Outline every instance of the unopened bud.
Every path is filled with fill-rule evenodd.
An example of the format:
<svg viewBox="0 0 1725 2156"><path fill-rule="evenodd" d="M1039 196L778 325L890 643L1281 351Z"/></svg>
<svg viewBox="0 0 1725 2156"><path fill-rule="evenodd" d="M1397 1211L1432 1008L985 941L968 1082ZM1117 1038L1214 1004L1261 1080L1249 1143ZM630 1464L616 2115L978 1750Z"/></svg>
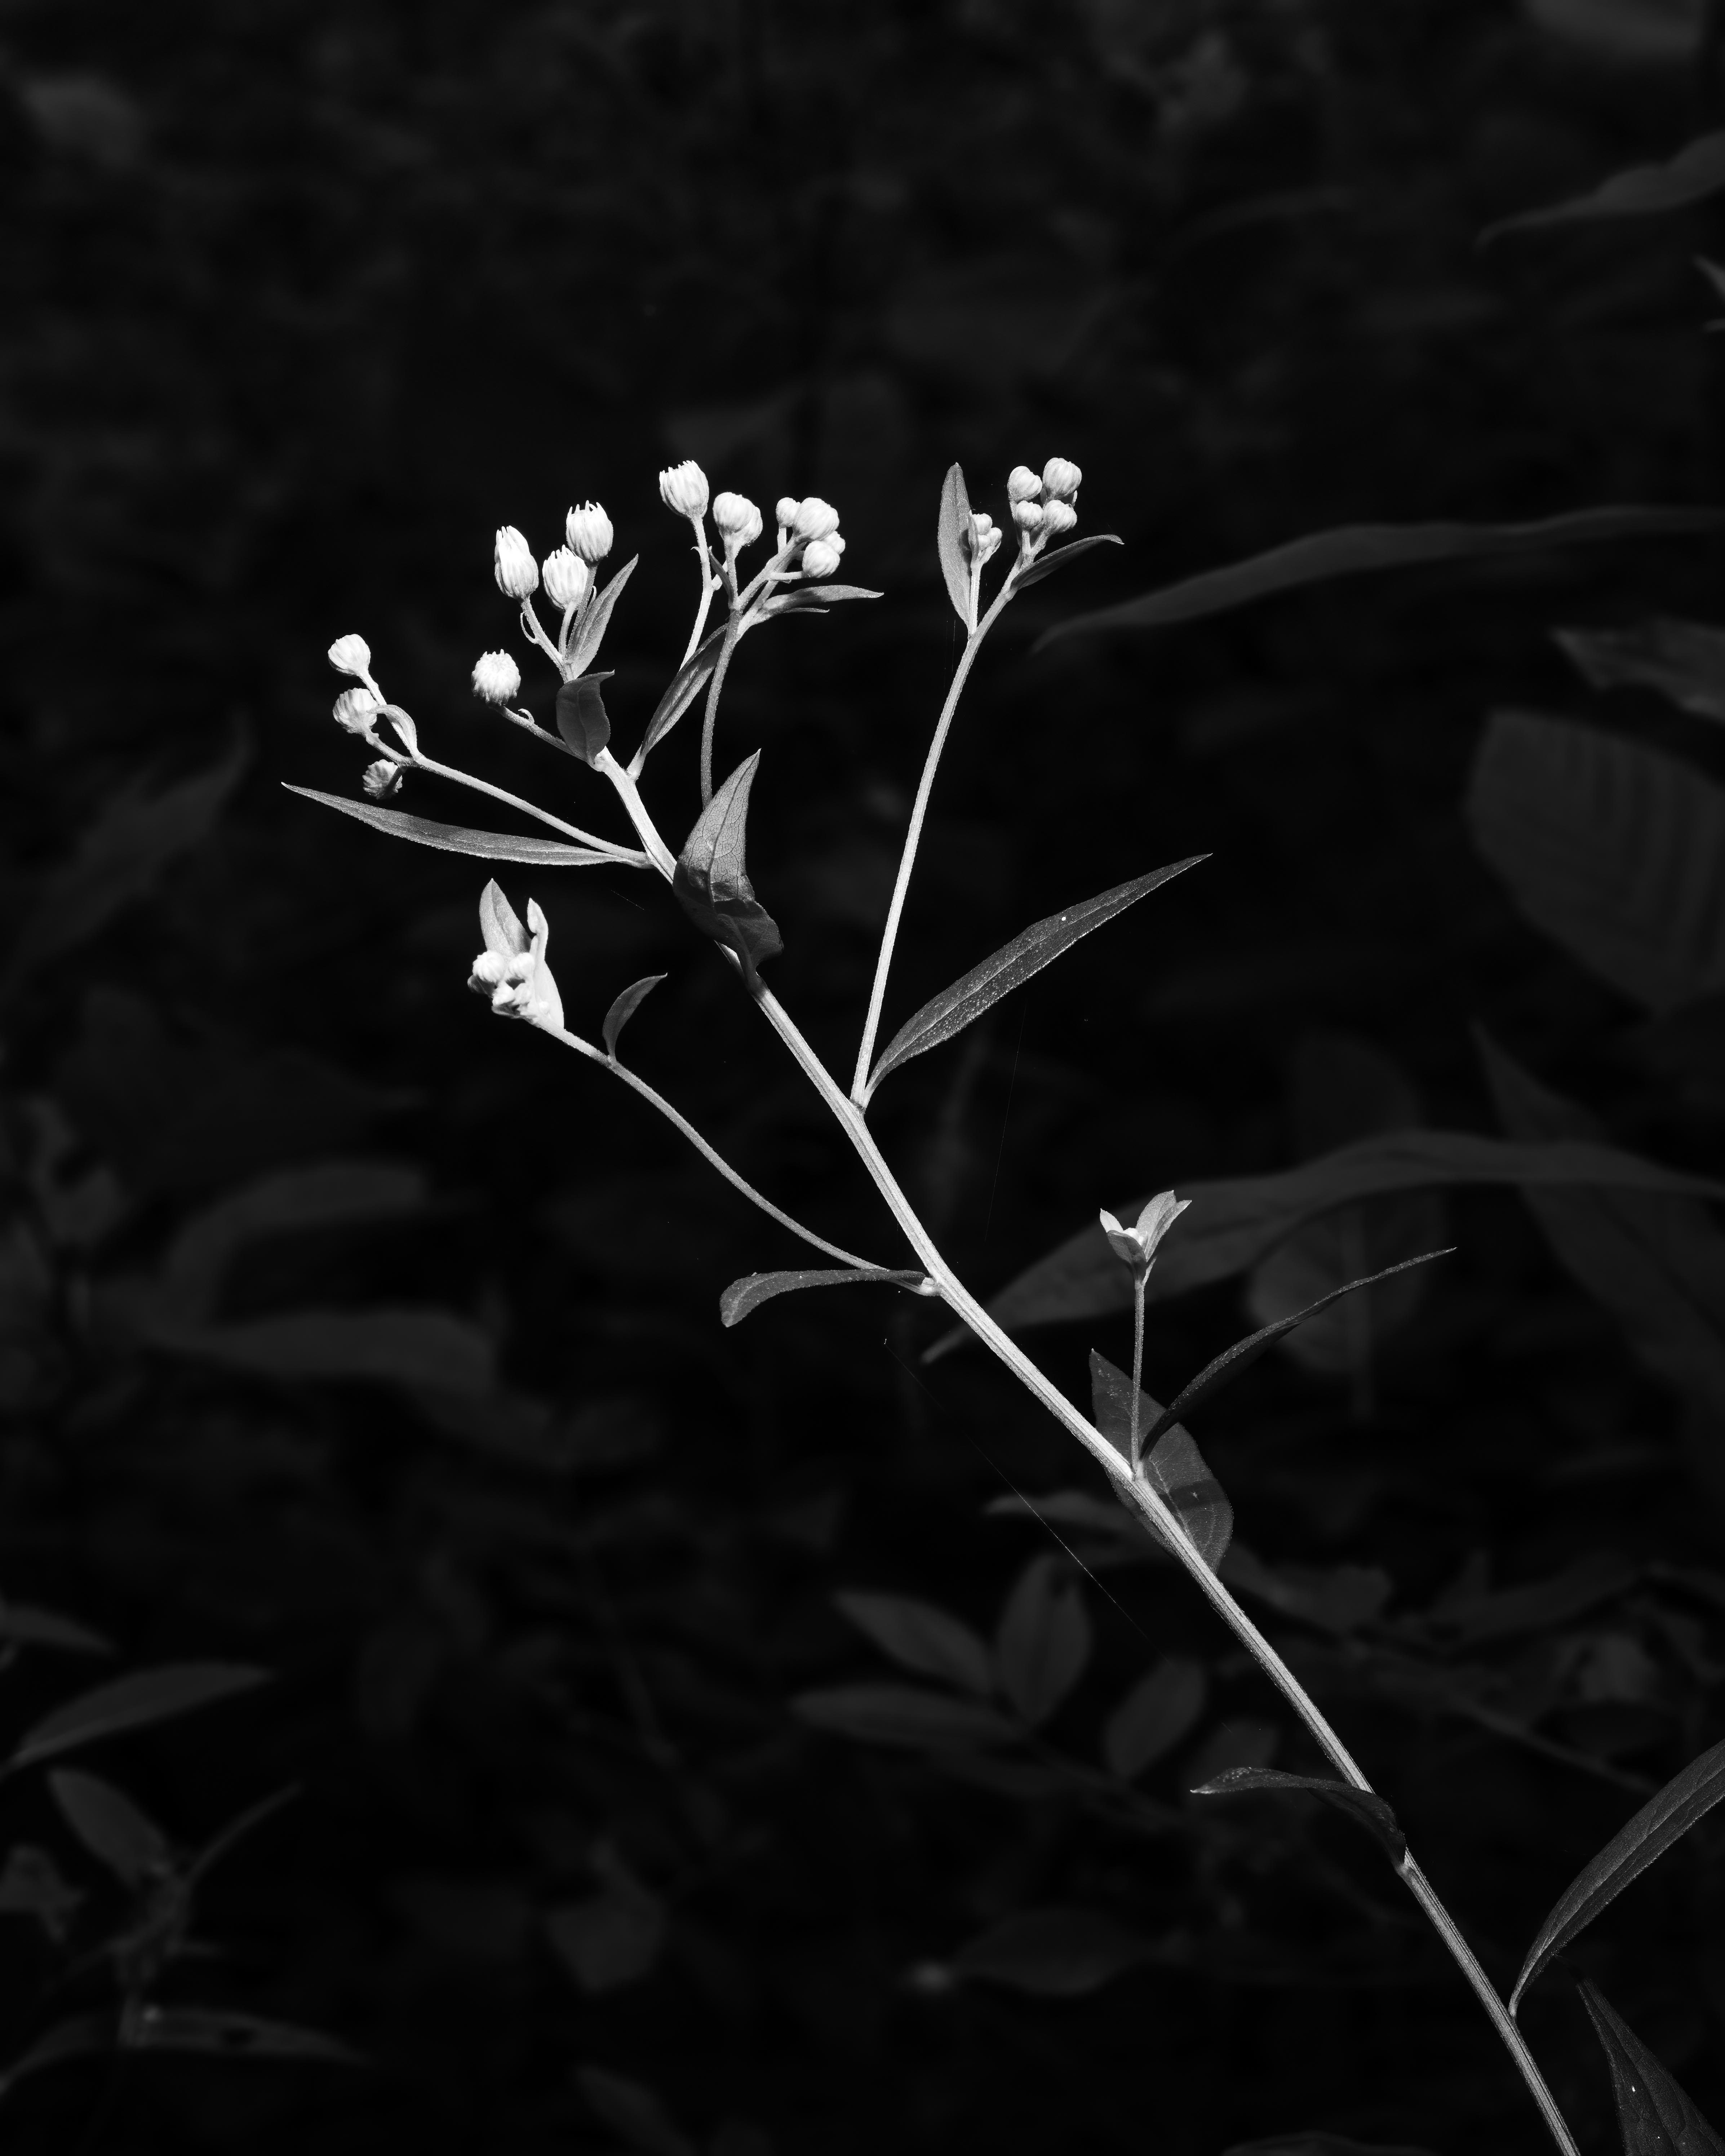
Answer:
<svg viewBox="0 0 1725 2156"><path fill-rule="evenodd" d="M538 587L538 572L531 551L523 534L514 527L506 526L497 529L494 552L494 574L499 588L506 597L524 603Z"/></svg>
<svg viewBox="0 0 1725 2156"><path fill-rule="evenodd" d="M839 552L829 541L817 539L808 543L802 556L802 567L804 576L814 578L827 578L835 573L840 564Z"/></svg>
<svg viewBox="0 0 1725 2156"><path fill-rule="evenodd" d="M1082 478L1081 469L1069 459L1059 457L1049 459L1044 468L1041 485L1046 500L1070 502L1076 499Z"/></svg>
<svg viewBox="0 0 1725 2156"><path fill-rule="evenodd" d="M362 788L367 795L373 800L383 800L400 789L403 776L401 767L398 763L387 758L379 758L367 767L362 775Z"/></svg>
<svg viewBox="0 0 1725 2156"><path fill-rule="evenodd" d="M1012 511L1013 522L1021 531L1031 538L1038 536L1043 530L1045 512L1041 505L1034 500L1024 498L1014 502Z"/></svg>
<svg viewBox="0 0 1725 2156"><path fill-rule="evenodd" d="M356 633L340 636L328 649L328 661L336 671L363 679L369 678L372 655L367 641Z"/></svg>
<svg viewBox="0 0 1725 2156"><path fill-rule="evenodd" d="M1036 475L1027 467L1021 465L1014 468L1007 481L1008 501L1015 506L1021 503L1036 500L1041 493L1042 482Z"/></svg>
<svg viewBox="0 0 1725 2156"><path fill-rule="evenodd" d="M802 505L796 498L786 496L779 498L775 507L775 516L778 526L788 531L794 525Z"/></svg>
<svg viewBox="0 0 1725 2156"><path fill-rule="evenodd" d="M684 516L697 520L705 515L709 503L709 486L706 475L698 464L690 459L660 472L659 480L661 499L668 508Z"/></svg>
<svg viewBox="0 0 1725 2156"><path fill-rule="evenodd" d="M978 567L985 565L991 559L1002 544L1004 535L1000 528L991 524L988 528L978 531L977 560Z"/></svg>
<svg viewBox="0 0 1725 2156"><path fill-rule="evenodd" d="M760 536L764 527L760 510L755 504L737 493L722 492L714 499L711 510L714 523L725 538L731 551L738 551L753 543Z"/></svg>
<svg viewBox="0 0 1725 2156"><path fill-rule="evenodd" d="M593 573L587 562L565 547L559 547L546 558L542 565L543 588L552 604L562 611L578 604L583 599L593 581Z"/></svg>
<svg viewBox="0 0 1725 2156"><path fill-rule="evenodd" d="M840 514L834 507L817 497L809 497L797 505L790 526L795 536L805 542L824 541L838 531Z"/></svg>
<svg viewBox="0 0 1725 2156"><path fill-rule="evenodd" d="M520 691L521 679L518 665L511 655L503 651L484 653L474 666L471 678L474 693L484 701L501 706L508 704Z"/></svg>
<svg viewBox="0 0 1725 2156"><path fill-rule="evenodd" d="M579 507L568 510L566 518L566 536L568 549L591 567L610 553L615 536L611 521L602 506L590 501Z"/></svg>
<svg viewBox="0 0 1725 2156"><path fill-rule="evenodd" d="M1044 505L1042 530L1045 536L1050 538L1063 535L1074 528L1078 520L1076 511L1067 500L1054 498Z"/></svg>
<svg viewBox="0 0 1725 2156"><path fill-rule="evenodd" d="M332 715L337 725L357 735L369 736L376 716L382 708L380 700L368 687L354 687L341 691L335 701Z"/></svg>

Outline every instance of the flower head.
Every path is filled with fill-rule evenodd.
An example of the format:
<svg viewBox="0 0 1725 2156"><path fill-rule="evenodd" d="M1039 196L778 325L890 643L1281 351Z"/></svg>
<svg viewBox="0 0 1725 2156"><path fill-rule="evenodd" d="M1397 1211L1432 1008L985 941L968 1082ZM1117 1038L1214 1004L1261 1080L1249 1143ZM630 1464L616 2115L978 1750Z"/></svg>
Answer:
<svg viewBox="0 0 1725 2156"><path fill-rule="evenodd" d="M403 771L400 763L390 758L382 757L371 763L363 773L362 782L364 792L371 799L381 801L387 798L399 790L403 782Z"/></svg>
<svg viewBox="0 0 1725 2156"><path fill-rule="evenodd" d="M661 471L659 476L660 492L665 506L675 513L697 521L706 514L709 501L709 486L706 475L699 465L691 459Z"/></svg>
<svg viewBox="0 0 1725 2156"><path fill-rule="evenodd" d="M1152 1197L1143 1207L1134 1226L1127 1227L1105 1209L1100 1214L1101 1224L1115 1254L1131 1266L1140 1279L1147 1276L1159 1245L1179 1214L1188 1209L1192 1201L1178 1199L1171 1189Z"/></svg>
<svg viewBox="0 0 1725 2156"><path fill-rule="evenodd" d="M817 497L808 497L795 506L793 516L788 521L793 536L805 542L824 541L830 538L838 530L840 520L839 512L833 506Z"/></svg>
<svg viewBox="0 0 1725 2156"><path fill-rule="evenodd" d="M381 699L368 687L359 686L343 690L334 701L332 715L336 723L345 730L367 739L372 738L375 719L382 708Z"/></svg>
<svg viewBox="0 0 1725 2156"><path fill-rule="evenodd" d="M494 553L494 573L500 590L507 597L524 603L538 586L538 572L531 550L523 534L515 527L506 526L496 530Z"/></svg>
<svg viewBox="0 0 1725 2156"><path fill-rule="evenodd" d="M760 538L764 527L761 511L755 504L737 493L722 492L713 500L711 511L714 522L724 537L728 552L736 553Z"/></svg>
<svg viewBox="0 0 1725 2156"><path fill-rule="evenodd" d="M372 655L367 641L356 633L337 637L328 650L329 663L336 671L353 676L369 683Z"/></svg>
<svg viewBox="0 0 1725 2156"><path fill-rule="evenodd" d="M591 568L609 554L615 540L611 520L600 505L589 501L578 508L571 508L566 515L566 536L568 549Z"/></svg>
<svg viewBox="0 0 1725 2156"><path fill-rule="evenodd" d="M1044 527L1045 511L1043 506L1033 498L1024 497L1014 501L1012 508L1012 520L1019 531L1032 540L1041 535Z"/></svg>
<svg viewBox="0 0 1725 2156"><path fill-rule="evenodd" d="M1042 490L1042 480L1026 466L1021 465L1014 468L1007 479L1008 501L1015 506L1020 503L1038 501Z"/></svg>
<svg viewBox="0 0 1725 2156"><path fill-rule="evenodd" d="M807 578L819 579L834 575L840 565L840 552L828 540L818 539L809 542L804 549L802 558L802 571Z"/></svg>
<svg viewBox="0 0 1725 2156"><path fill-rule="evenodd" d="M564 611L580 603L593 584L593 572L588 562L566 547L559 547L547 557L542 565L543 588L549 601L558 608Z"/></svg>
<svg viewBox="0 0 1725 2156"><path fill-rule="evenodd" d="M1069 459L1054 456L1045 465L1041 482L1045 501L1070 503L1075 501L1082 479L1081 469Z"/></svg>
<svg viewBox="0 0 1725 2156"><path fill-rule="evenodd" d="M507 705L520 691L521 679L518 665L511 654L499 651L483 654L474 667L471 678L474 693L484 701L501 706Z"/></svg>
<svg viewBox="0 0 1725 2156"><path fill-rule="evenodd" d="M480 903L480 927L486 948L474 960L467 986L488 998L494 1011L501 1015L522 1019L545 1029L561 1031L564 1020L560 997L545 958L549 929L538 903L529 901L526 929L495 880L487 884Z"/></svg>
<svg viewBox="0 0 1725 2156"><path fill-rule="evenodd" d="M802 505L795 497L784 496L778 499L775 507L776 522L781 531L788 534L796 520Z"/></svg>
<svg viewBox="0 0 1725 2156"><path fill-rule="evenodd" d="M1045 503L1042 509L1042 534L1046 539L1063 535L1074 528L1078 520L1076 512L1069 501L1060 498L1054 498Z"/></svg>

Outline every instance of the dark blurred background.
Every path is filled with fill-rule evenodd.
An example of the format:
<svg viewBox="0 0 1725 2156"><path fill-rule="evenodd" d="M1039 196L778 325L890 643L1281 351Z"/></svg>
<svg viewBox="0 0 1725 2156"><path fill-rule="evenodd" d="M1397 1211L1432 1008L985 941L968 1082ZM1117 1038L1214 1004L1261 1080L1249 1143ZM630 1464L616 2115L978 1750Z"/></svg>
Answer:
<svg viewBox="0 0 1725 2156"><path fill-rule="evenodd" d="M284 793L282 782L357 793L357 745L329 723L339 633L366 637L432 753L615 829L607 790L511 737L466 690L477 653L513 643L490 570L494 528L517 524L544 552L564 510L601 500L640 567L608 641L614 722L631 748L681 649L693 598L686 534L660 506L655 473L694 456L720 485L840 509L848 573L886 596L752 638L731 675L720 765L763 747L749 863L787 946L772 979L836 1068L852 1054L896 848L958 634L934 562L942 474L962 459L977 505L1003 516L1007 471L1058 453L1084 469L1081 530L1125 541L1025 598L986 650L942 773L888 1024L1034 918L1165 860L1214 855L883 1092L875 1122L964 1273L992 1291L1103 1204L1287 1164L1390 1122L1497 1132L1481 1026L1623 1144L1681 1167L1719 1168L1725 1038L1716 1007L1651 1022L1530 927L1470 835L1462 803L1486 715L1506 706L1598 719L1689 760L1721 765L1717 731L1651 698L1602 705L1548 633L1715 612L1716 549L1670 539L1338 583L1160 634L1075 639L1030 654L1062 617L1332 525L1432 518L1527 520L1596 502L1717 498L1707 205L1668 217L1510 236L1481 250L1492 220L1574 193L1716 125L1711 24L1684 0L12 0L0 10L1 874L12 946L1 1068L9 1212L0 1250L0 1589L94 1628L106 1664L26 1642L8 1672L9 1729L118 1667L234 1660L274 1681L90 1755L178 1844L290 1783L300 1794L214 1870L164 1995L327 2033L369 2063L87 2056L24 2080L5 2100L16 2146L428 2152L702 2148L717 2156L986 2148L1202 2153L1284 2128L1391 2143L1534 2148L1538 2123L1450 1968L1343 1821L1204 1811L1182 1794L1199 1768L1306 1755L1219 1631L1169 1573L1086 1585L1096 1645L1046 1743L1093 1776L1100 1718L1159 1654L1199 1668L1209 1704L1147 1780L1164 1823L1116 1817L1081 1784L955 1779L949 1759L859 1745L798 1717L790 1702L891 1674L834 1606L835 1591L891 1589L942 1604L986 1631L1013 1581L1051 1546L983 1509L1086 1476L1064 1440L979 1357L920 1364L933 1313L867 1297L807 1296L721 1329L720 1290L796 1252L623 1090L465 993L479 863L393 844ZM1440 1887L1506 1981L1560 1886L1645 1794L1720 1731L1720 1424L1638 1360L1512 1192L1464 1191L1407 1221L1459 1247L1358 1340L1265 1362L1201 1430L1242 1534L1291 1580L1383 1567L1394 1611L1420 1612L1457 1582L1615 1578L1484 1628L1476 1670L1360 1681L1350 1627L1288 1625L1357 1750L1399 1806ZM768 1034L655 883L593 870L503 874L550 923L569 1022L587 1034L629 981L670 978L633 1023L635 1063L747 1172L825 1232L892 1263L899 1252L866 1185ZM121 1886L66 1830L39 1776L1 1789L8 1881L0 1881L0 2029L16 2057L70 2003L101 1995ZM1725 2099L1717 1889L1698 1849L1651 1876L1579 1952L1705 2107ZM1027 1910L1100 1911L1158 1943L1146 1964L1096 1984L965 1974L964 1943ZM1165 1396L1251 1320L1238 1280L1158 1306L1146 1382ZM1528 2009L1588 2148L1612 2133L1603 2071L1566 1986L1549 1979ZM1044 1364L1083 1397L1092 1345L1123 1361L1125 1321L1034 1337ZM692 722L655 760L649 788L666 830L698 807ZM465 820L462 798L416 780L403 806Z"/></svg>

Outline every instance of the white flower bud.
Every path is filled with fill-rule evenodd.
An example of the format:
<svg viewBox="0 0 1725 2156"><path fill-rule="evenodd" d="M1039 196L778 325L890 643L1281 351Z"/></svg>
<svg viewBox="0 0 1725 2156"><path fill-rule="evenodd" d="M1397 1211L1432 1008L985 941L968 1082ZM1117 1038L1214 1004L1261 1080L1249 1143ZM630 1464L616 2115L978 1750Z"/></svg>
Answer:
<svg viewBox="0 0 1725 2156"><path fill-rule="evenodd" d="M332 714L336 724L350 732L367 737L371 735L375 717L382 708L380 699L368 687L348 688L340 693L335 701Z"/></svg>
<svg viewBox="0 0 1725 2156"><path fill-rule="evenodd" d="M547 557L542 565L543 589L552 605L562 611L580 603L593 583L593 572L587 562L566 547L559 547Z"/></svg>
<svg viewBox="0 0 1725 2156"><path fill-rule="evenodd" d="M1172 1190L1158 1194L1145 1204L1134 1226L1127 1227L1106 1209L1098 1215L1106 1236L1117 1255L1142 1276L1147 1276L1159 1245L1178 1216L1193 1201L1177 1199Z"/></svg>
<svg viewBox="0 0 1725 2156"><path fill-rule="evenodd" d="M991 560L1002 544L1004 535L1000 528L989 524L988 528L978 530L977 558L978 568ZM979 517L977 521L980 526L983 521Z"/></svg>
<svg viewBox="0 0 1725 2156"><path fill-rule="evenodd" d="M816 497L809 497L798 504L789 526L796 537L805 542L828 540L839 528L840 513L829 504Z"/></svg>
<svg viewBox="0 0 1725 2156"><path fill-rule="evenodd" d="M660 472L658 483L664 504L675 513L696 521L706 514L710 499L707 477L696 462L687 460Z"/></svg>
<svg viewBox="0 0 1725 2156"><path fill-rule="evenodd" d="M808 542L802 557L802 570L806 577L817 579L829 577L837 571L840 564L839 552L828 541L818 539Z"/></svg>
<svg viewBox="0 0 1725 2156"><path fill-rule="evenodd" d="M518 665L511 655L503 651L484 653L474 666L471 678L474 693L484 701L501 706L508 703L520 692L521 679Z"/></svg>
<svg viewBox="0 0 1725 2156"><path fill-rule="evenodd" d="M373 800L383 800L400 789L403 776L401 767L398 763L387 758L379 758L367 767L362 775L362 787L367 795Z"/></svg>
<svg viewBox="0 0 1725 2156"><path fill-rule="evenodd" d="M1034 539L1043 529L1045 512L1040 504L1032 499L1022 498L1014 502L1012 511L1013 521L1021 532Z"/></svg>
<svg viewBox="0 0 1725 2156"><path fill-rule="evenodd" d="M1044 505L1042 529L1045 536L1051 538L1065 534L1074 528L1078 520L1076 513L1067 500L1055 498Z"/></svg>
<svg viewBox="0 0 1725 2156"><path fill-rule="evenodd" d="M1051 501L1070 502L1076 499L1082 478L1081 469L1074 463L1064 458L1055 457L1049 459L1044 468L1041 485L1045 499Z"/></svg>
<svg viewBox="0 0 1725 2156"><path fill-rule="evenodd" d="M365 680L369 679L372 655L366 640L356 633L340 636L328 649L328 661L336 671Z"/></svg>
<svg viewBox="0 0 1725 2156"><path fill-rule="evenodd" d="M536 902L529 901L526 930L495 882L488 885L480 901L481 928L487 948L474 959L468 982L470 988L486 996L495 1011L553 1030L561 1029L564 1018L560 997L545 957L549 928Z"/></svg>
<svg viewBox="0 0 1725 2156"><path fill-rule="evenodd" d="M591 567L610 553L615 536L611 521L602 506L590 501L578 508L571 508L566 515L566 536L569 550Z"/></svg>
<svg viewBox="0 0 1725 2156"><path fill-rule="evenodd" d="M506 526L497 529L494 552L494 574L499 588L506 597L524 603L538 587L538 571L531 549L523 534L514 527Z"/></svg>
<svg viewBox="0 0 1725 2156"><path fill-rule="evenodd" d="M761 512L755 504L737 493L722 492L714 499L711 510L714 523L724 537L730 552L740 551L758 539L764 527Z"/></svg>
<svg viewBox="0 0 1725 2156"><path fill-rule="evenodd" d="M775 507L776 522L780 528L788 531L794 525L802 505L796 498L787 496L779 498Z"/></svg>
<svg viewBox="0 0 1725 2156"><path fill-rule="evenodd" d="M1041 495L1042 481L1027 467L1021 465L1014 468L1007 480L1007 492L1009 501L1014 506L1028 501L1034 501Z"/></svg>

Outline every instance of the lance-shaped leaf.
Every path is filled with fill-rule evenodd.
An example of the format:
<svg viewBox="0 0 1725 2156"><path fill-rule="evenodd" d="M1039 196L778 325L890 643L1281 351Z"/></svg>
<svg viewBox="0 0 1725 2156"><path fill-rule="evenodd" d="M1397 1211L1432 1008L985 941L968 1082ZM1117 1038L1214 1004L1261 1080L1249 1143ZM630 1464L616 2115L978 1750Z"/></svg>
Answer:
<svg viewBox="0 0 1725 2156"><path fill-rule="evenodd" d="M1227 1770L1194 1789L1191 1794L1201 1795L1230 1795L1276 1791L1291 1791L1314 1794L1329 1802L1366 1829L1399 1866L1406 1854L1406 1839L1390 1806L1382 1797L1331 1778L1299 1775L1263 1767L1244 1766Z"/></svg>
<svg viewBox="0 0 1725 2156"><path fill-rule="evenodd" d="M942 484L937 525L937 551L941 569L951 600L968 633L975 628L971 613L970 568L975 529L963 470L956 461L947 470Z"/></svg>
<svg viewBox="0 0 1725 2156"><path fill-rule="evenodd" d="M1147 1442L1153 1442L1168 1426L1245 1371L1281 1337L1348 1295L1452 1252L1446 1249L1412 1258L1337 1287L1296 1312L1268 1324L1217 1355L1174 1398L1149 1431Z"/></svg>
<svg viewBox="0 0 1725 2156"><path fill-rule="evenodd" d="M602 683L614 677L610 672L586 675L562 684L557 692L554 706L555 722L560 737L575 756L590 766L610 741L611 727L602 696Z"/></svg>
<svg viewBox="0 0 1725 2156"><path fill-rule="evenodd" d="M1522 554L1566 545L1635 536L1691 534L1718 530L1725 512L1696 508L1627 506L1584 510L1534 522L1501 526L1446 523L1345 526L1308 535L1221 569L1206 572L1141 597L1077 617L1045 630L1033 649L1067 636L1114 629L1158 628L1219 613L1265 598L1333 578L1451 561Z"/></svg>
<svg viewBox="0 0 1725 2156"><path fill-rule="evenodd" d="M603 588L594 593L580 620L567 660L571 673L578 676L585 673L593 662L615 605L639 560L633 557Z"/></svg>
<svg viewBox="0 0 1725 2156"><path fill-rule="evenodd" d="M120 2048L131 2051L186 2052L236 2058L289 2060L351 2065L363 2064L363 2054L319 2031L244 2013L204 2007L150 2005L121 2015L117 2040Z"/></svg>
<svg viewBox="0 0 1725 2156"><path fill-rule="evenodd" d="M862 1284L888 1285L918 1290L924 1288L927 1276L920 1271L850 1269L793 1269L752 1274L732 1281L721 1294L720 1306L721 1322L726 1329L733 1327L767 1301L785 1293L809 1289Z"/></svg>
<svg viewBox="0 0 1725 2156"><path fill-rule="evenodd" d="M1060 1568L1060 1559L1045 1553L1030 1560L1008 1597L997 1628L993 1659L1002 1693L1029 1725L1038 1727L1052 1715L1081 1675L1094 1645L1092 1629L1077 1583Z"/></svg>
<svg viewBox="0 0 1725 2156"><path fill-rule="evenodd" d="M615 1060L618 1041L623 1029L653 988L668 976L661 973L642 978L621 992L610 1006L603 1022L602 1034L608 1055Z"/></svg>
<svg viewBox="0 0 1725 2156"><path fill-rule="evenodd" d="M1584 1980L1578 1988L1609 2066L1625 2156L1725 2156L1725 2143L1671 2075L1615 2012L1595 1985Z"/></svg>
<svg viewBox="0 0 1725 2156"><path fill-rule="evenodd" d="M1140 1473L1173 1510L1206 1564L1214 1571L1225 1554L1233 1531L1232 1506L1183 1425L1168 1426L1142 1460ZM1094 1419L1101 1434L1125 1456L1129 1450L1132 1399L1131 1379L1094 1350L1090 1358ZM1140 1390L1139 1426L1141 1435L1162 1420L1162 1408L1148 1394ZM1134 1513L1153 1533L1159 1532L1147 1516Z"/></svg>
<svg viewBox="0 0 1725 2156"><path fill-rule="evenodd" d="M65 2018L54 2024L0 2072L0 2097L7 2094L18 2082L29 2075L64 2061L110 2051L117 2045L118 2016L111 2010Z"/></svg>
<svg viewBox="0 0 1725 2156"><path fill-rule="evenodd" d="M100 1778L75 1769L56 1769L47 1777L51 1796L78 1840L126 1887L134 1889L167 1870L172 1858L170 1845L162 1831L124 1792Z"/></svg>
<svg viewBox="0 0 1725 2156"><path fill-rule="evenodd" d="M746 829L749 796L760 760L758 750L740 765L709 802L689 836L675 869L673 892L685 912L702 932L736 952L751 988L757 985L757 967L783 949L782 939L772 917L757 901L746 870Z"/></svg>
<svg viewBox="0 0 1725 2156"><path fill-rule="evenodd" d="M945 1610L916 1599L884 1594L840 1592L833 1598L839 1609L854 1625L893 1660L920 1676L933 1676L985 1698L992 1690L992 1668L988 1646L969 1626Z"/></svg>
<svg viewBox="0 0 1725 2156"><path fill-rule="evenodd" d="M1480 235L1483 245L1507 233L1575 223L1660 213L1681 208L1725 188L1725 132L1713 132L1693 140L1666 163L1629 168L1615 175L1587 194L1497 221Z"/></svg>
<svg viewBox="0 0 1725 2156"><path fill-rule="evenodd" d="M1690 715L1725 721L1725 629L1671 618L1656 618L1632 628L1619 630L1557 630L1555 640L1590 686L1604 690L1619 687L1644 688L1657 692Z"/></svg>
<svg viewBox="0 0 1725 2156"><path fill-rule="evenodd" d="M1509 2003L1512 2015L1517 2012L1521 1996L1545 1966L1634 1880L1725 1796L1725 1742L1719 1743L1692 1761L1651 1798L1582 1871L1562 1895L1540 1928L1517 1978Z"/></svg>
<svg viewBox="0 0 1725 2156"><path fill-rule="evenodd" d="M865 1093L865 1104L889 1071L952 1038L1003 997L1040 971L1075 943L1154 890L1208 856L1191 856L1110 890L1091 900L1034 924L925 1005L902 1026L878 1059Z"/></svg>
<svg viewBox="0 0 1725 2156"><path fill-rule="evenodd" d="M852 599L873 599L884 595L879 591L843 584L819 584L794 587L768 601L762 611L770 615L803 612L825 613L833 603Z"/></svg>
<svg viewBox="0 0 1725 2156"><path fill-rule="evenodd" d="M440 850L488 860L500 860L548 867L574 867L608 863L633 865L633 857L606 853L564 842L451 826L366 802L352 800L308 788L287 786L285 790L331 808L385 833Z"/></svg>
<svg viewBox="0 0 1725 2156"><path fill-rule="evenodd" d="M680 669L665 690L652 716L632 767L637 773L646 756L665 737L694 702L713 671L727 633L722 626L708 635Z"/></svg>
<svg viewBox="0 0 1725 2156"><path fill-rule="evenodd" d="M86 1743L159 1722L266 1682L267 1672L249 1666L213 1663L167 1665L141 1671L78 1696L32 1726L4 1765L8 1773Z"/></svg>
<svg viewBox="0 0 1725 2156"><path fill-rule="evenodd" d="M1122 540L1114 533L1088 536L1046 554L1014 576L1014 590L1019 593L1042 581L1086 553L1103 545L1123 545Z"/></svg>

